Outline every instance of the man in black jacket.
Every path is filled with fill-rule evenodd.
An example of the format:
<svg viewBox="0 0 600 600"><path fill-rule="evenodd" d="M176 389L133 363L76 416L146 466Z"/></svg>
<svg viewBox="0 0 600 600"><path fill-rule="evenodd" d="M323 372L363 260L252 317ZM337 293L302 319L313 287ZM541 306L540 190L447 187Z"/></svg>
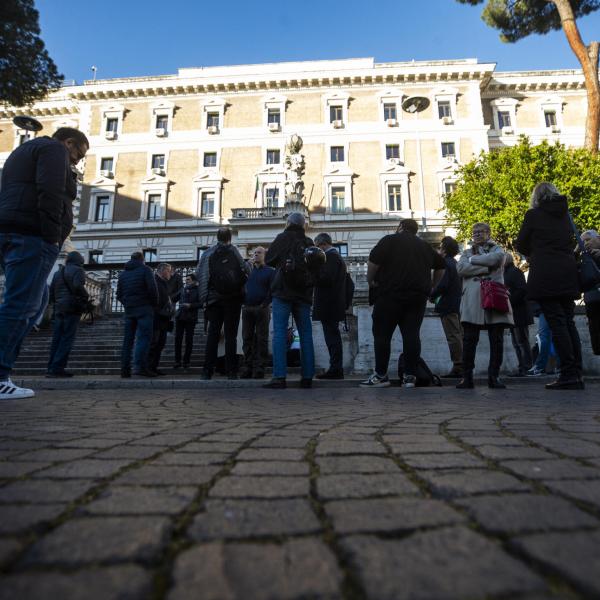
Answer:
<svg viewBox="0 0 600 600"><path fill-rule="evenodd" d="M48 276L52 269L62 245L72 229L72 204L77 192L76 178L72 169L85 155L90 145L83 132L70 128L59 128L52 137L40 137L25 143L13 151L3 166L0 196L0 264L5 274L5 289L3 302L0 306L0 399L32 397L35 392L13 385L9 376L22 341L29 331L40 309Z"/></svg>
<svg viewBox="0 0 600 600"><path fill-rule="evenodd" d="M198 314L200 306L199 293L199 285L195 273L189 273L185 279L185 285L179 293L179 305L175 317L175 340L174 344L175 354L175 360L174 369L179 369L182 365L181 358L183 341L185 336L185 351L183 359L183 367L186 372L189 369L193 347L194 332L198 319Z"/></svg>
<svg viewBox="0 0 600 600"><path fill-rule="evenodd" d="M85 286L86 275L83 268L84 258L78 251L72 251L67 256L65 266L60 268L54 275L50 288L50 303L54 303L53 337L50 352L46 377L55 378L70 377L73 375L65 371L68 360L75 338L78 325L83 311L82 304L90 298Z"/></svg>
<svg viewBox="0 0 600 600"><path fill-rule="evenodd" d="M144 264L144 258L142 252L134 252L118 278L117 293L117 300L123 304L125 311L124 336L121 359L121 377L127 378L131 376L131 356L135 340L134 374L149 377L156 377L155 373L148 368L148 355L153 332L154 312L154 307L158 305L158 290L152 270Z"/></svg>
<svg viewBox="0 0 600 600"><path fill-rule="evenodd" d="M162 352L166 343L167 335L172 326L172 319L174 315L174 307L171 299L169 282L171 278L171 265L164 263L160 263L156 269L155 278L158 291L158 303L154 311L153 334L149 352L148 365L150 371L162 376L166 374L158 369Z"/></svg>
<svg viewBox="0 0 600 600"><path fill-rule="evenodd" d="M313 315L313 321L321 321L324 336L330 357L329 369L317 375L317 379L343 379L343 349L339 323L344 320L346 308L346 265L336 248L332 244L332 237L327 233L319 233L315 239L315 244L325 252L326 262L323 268L316 273L315 280Z"/></svg>

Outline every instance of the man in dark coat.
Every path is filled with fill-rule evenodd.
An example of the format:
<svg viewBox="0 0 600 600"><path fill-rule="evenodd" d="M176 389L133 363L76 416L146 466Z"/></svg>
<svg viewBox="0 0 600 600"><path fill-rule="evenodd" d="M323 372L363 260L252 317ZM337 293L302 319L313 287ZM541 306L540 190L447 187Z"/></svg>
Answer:
<svg viewBox="0 0 600 600"><path fill-rule="evenodd" d="M538 302L552 332L552 337L560 362L560 374L557 381L546 385L546 389L583 389L581 344L578 332L574 322L574 300L580 296L577 268L574 252L574 236L569 220L567 198L559 193L554 185L545 182L537 185L532 192L531 209L527 211L515 244L516 249L528 258L529 266L529 275L527 283L528 298Z"/></svg>
<svg viewBox="0 0 600 600"><path fill-rule="evenodd" d="M345 281L347 272L345 263L337 250L332 244L332 237L327 233L319 233L315 239L315 244L325 252L326 260L324 267L317 272L315 279L313 321L321 321L324 336L330 357L329 369L317 375L317 379L343 379L343 349L339 323L344 320L346 307L346 292Z"/></svg>
<svg viewBox="0 0 600 600"><path fill-rule="evenodd" d="M89 295L85 287L86 276L83 268L84 258L79 252L73 251L67 255L65 266L60 268L54 275L50 288L50 303L54 304L53 336L51 345L46 377L54 378L71 377L71 373L65 371L71 349L75 340L78 325L83 311L81 304L89 299Z"/></svg>
<svg viewBox="0 0 600 600"><path fill-rule="evenodd" d="M63 242L71 232L73 220L72 204L77 192L76 177L72 169L85 155L90 145L83 132L70 128L59 128L51 138L45 136L28 141L13 151L3 165L0 198L0 265L5 275L5 287L3 301L0 307L0 399L16 399L34 396L33 390L14 386L9 376L22 342L33 325L44 299L47 279L53 267Z"/></svg>
<svg viewBox="0 0 600 600"><path fill-rule="evenodd" d="M158 302L154 310L153 334L148 357L148 367L150 371L160 375L166 374L158 369L162 352L166 343L167 333L172 326L171 322L174 314L173 303L170 296L169 281L171 277L171 265L164 263L160 263L156 270L155 277L158 293Z"/></svg>
<svg viewBox="0 0 600 600"><path fill-rule="evenodd" d="M154 307L158 305L158 291L153 272L144 262L144 258L142 252L134 252L131 256L131 260L126 263L124 269L119 275L117 287L117 300L125 307L124 320L124 336L121 359L121 377L127 378L131 376L131 356L135 340L134 374L146 377L156 377L155 373L148 368L148 355L153 332L154 312Z"/></svg>
<svg viewBox="0 0 600 600"><path fill-rule="evenodd" d="M185 351L183 359L183 366L184 370L189 369L193 346L194 332L198 319L198 312L200 308L199 289L196 275L190 272L185 279L185 285L179 294L179 306L176 313L175 322L175 360L174 369L179 369L182 365L181 359L183 340L185 335Z"/></svg>
<svg viewBox="0 0 600 600"><path fill-rule="evenodd" d="M518 369L512 376L525 377L532 366L532 358L528 327L533 324L533 315L527 299L527 284L523 272L515 266L513 257L510 253L506 253L504 276L504 280L510 295L510 301L513 311L514 326L510 329L512 344L518 360Z"/></svg>

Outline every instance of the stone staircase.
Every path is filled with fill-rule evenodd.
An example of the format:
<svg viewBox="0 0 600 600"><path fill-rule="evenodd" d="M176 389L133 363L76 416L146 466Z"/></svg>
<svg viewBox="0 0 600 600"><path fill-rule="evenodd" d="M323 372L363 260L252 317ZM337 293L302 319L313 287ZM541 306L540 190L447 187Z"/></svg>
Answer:
<svg viewBox="0 0 600 600"><path fill-rule="evenodd" d="M74 345L71 352L67 370L77 375L120 375L120 355L123 337L123 315L113 315L96 319L92 325L85 322L80 323ZM45 325L38 333L32 332L24 342L13 372L15 376L43 376L46 372L52 334L51 325ZM195 331L194 346L191 363L192 371L199 373L204 360L205 338L203 323L200 319ZM169 333L161 361L161 368L170 369L174 363L174 335Z"/></svg>

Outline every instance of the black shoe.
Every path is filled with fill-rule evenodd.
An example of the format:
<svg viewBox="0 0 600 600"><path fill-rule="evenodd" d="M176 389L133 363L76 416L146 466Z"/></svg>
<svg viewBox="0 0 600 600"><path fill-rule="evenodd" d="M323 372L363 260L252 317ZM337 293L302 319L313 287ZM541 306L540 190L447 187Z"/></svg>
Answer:
<svg viewBox="0 0 600 600"><path fill-rule="evenodd" d="M439 377L443 378L456 379L460 379L464 376L463 375L461 371L456 370L452 370L446 374Z"/></svg>
<svg viewBox="0 0 600 600"><path fill-rule="evenodd" d="M264 379L265 375L264 371L256 371L254 374L253 378L256 379Z"/></svg>
<svg viewBox="0 0 600 600"><path fill-rule="evenodd" d="M181 368L181 363L175 363L172 368L174 369L172 370L177 370Z"/></svg>
<svg viewBox="0 0 600 600"><path fill-rule="evenodd" d="M302 378L300 381L300 388L305 389L313 388L312 387L312 378Z"/></svg>
<svg viewBox="0 0 600 600"><path fill-rule="evenodd" d="M63 372L49 372L44 376L47 378L69 378L73 377L73 374L65 371L61 371Z"/></svg>
<svg viewBox="0 0 600 600"><path fill-rule="evenodd" d="M545 388L549 390L581 390L585 389L584 381L575 379L571 380L565 380L561 381L560 379L545 385Z"/></svg>
<svg viewBox="0 0 600 600"><path fill-rule="evenodd" d="M243 370L240 376L241 379L251 379L252 377L252 372L247 370Z"/></svg>
<svg viewBox="0 0 600 600"><path fill-rule="evenodd" d="M474 387L473 375L472 372L465 372L462 380L456 386L457 389L473 389Z"/></svg>
<svg viewBox="0 0 600 600"><path fill-rule="evenodd" d="M134 372L134 375L144 377L153 378L158 376L159 375L155 372L151 370L147 369L143 369L137 372Z"/></svg>
<svg viewBox="0 0 600 600"><path fill-rule="evenodd" d="M493 389L506 389L506 385L502 383L502 381L497 377L493 376L489 376L488 379L488 388Z"/></svg>
<svg viewBox="0 0 600 600"><path fill-rule="evenodd" d="M152 371L158 376L165 376L168 374L158 369L156 369Z"/></svg>
<svg viewBox="0 0 600 600"><path fill-rule="evenodd" d="M527 371L523 371L519 370L507 375L510 377L526 377L527 375Z"/></svg>
<svg viewBox="0 0 600 600"><path fill-rule="evenodd" d="M272 378L271 381L263 385L262 387L266 389L286 389L287 386L286 379L282 378Z"/></svg>
<svg viewBox="0 0 600 600"><path fill-rule="evenodd" d="M183 365L183 372L185 373L189 373L190 371L190 366L188 365Z"/></svg>
<svg viewBox="0 0 600 600"><path fill-rule="evenodd" d="M344 379L344 375L343 371L333 371L329 370L324 372L317 375L316 376L317 379L334 380L339 380Z"/></svg>
<svg viewBox="0 0 600 600"><path fill-rule="evenodd" d="M121 369L121 373L120 374L121 378L131 378L131 370L129 369Z"/></svg>

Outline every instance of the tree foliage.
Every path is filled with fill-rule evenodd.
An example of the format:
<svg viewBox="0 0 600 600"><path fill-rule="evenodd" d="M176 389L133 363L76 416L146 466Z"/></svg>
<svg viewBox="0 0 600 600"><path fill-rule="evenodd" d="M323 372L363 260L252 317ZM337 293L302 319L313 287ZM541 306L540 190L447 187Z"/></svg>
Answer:
<svg viewBox="0 0 600 600"><path fill-rule="evenodd" d="M490 224L494 238L511 250L529 204L530 195L536 184L545 181L554 183L560 191L568 197L570 209L580 229L598 229L600 225L600 156L582 148L568 148L561 144L551 144L545 141L538 145L532 145L529 139L522 136L518 145L482 153L475 159L459 168L457 186L454 192L446 197L445 202L449 222L457 228L459 240L469 239L472 226L478 222L486 222Z"/></svg>
<svg viewBox="0 0 600 600"><path fill-rule="evenodd" d="M39 13L34 7L34 0L1 0L0 5L0 102L17 106L23 106L45 97L49 90L58 88L63 81L63 77L50 57L40 36Z"/></svg>

